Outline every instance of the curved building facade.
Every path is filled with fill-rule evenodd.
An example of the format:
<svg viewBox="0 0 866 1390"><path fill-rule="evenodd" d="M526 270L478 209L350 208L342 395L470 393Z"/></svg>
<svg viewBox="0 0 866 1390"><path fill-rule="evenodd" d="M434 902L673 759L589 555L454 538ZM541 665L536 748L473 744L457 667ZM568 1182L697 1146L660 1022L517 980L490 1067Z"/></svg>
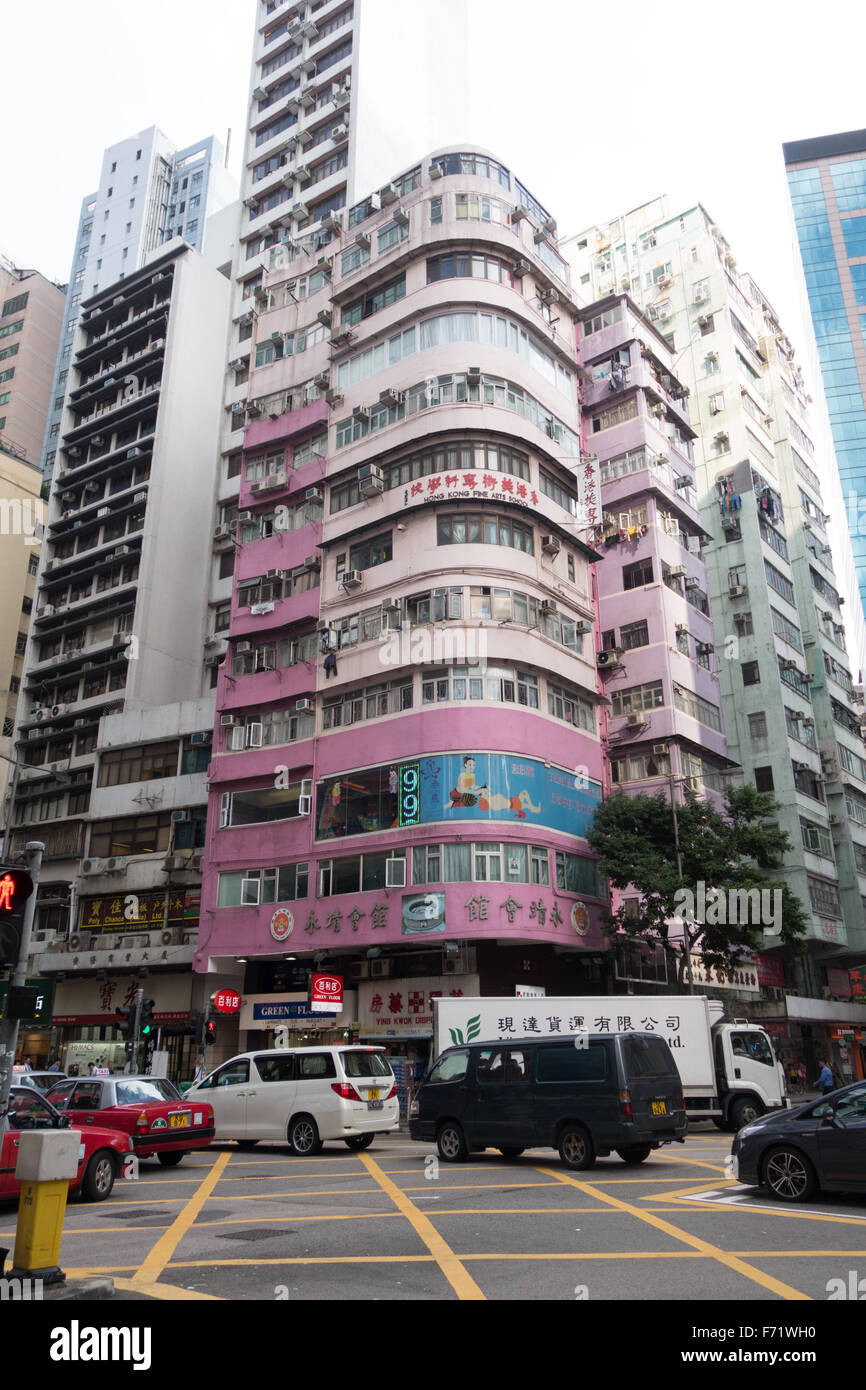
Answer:
<svg viewBox="0 0 866 1390"><path fill-rule="evenodd" d="M603 700L596 666L597 554L578 505L582 460L575 308L549 215L504 167L486 153L451 150L435 155L330 222L337 235L324 256L286 241L270 251L255 322L255 355L247 407L229 646L219 677L201 933L196 968L243 987L247 1041L266 1023L254 1005L275 993L289 1000L313 958L357 992L335 1024L356 1024L359 1036L423 1039L435 992L513 993L517 985L569 994L600 978L604 892L584 836L602 791Z"/></svg>

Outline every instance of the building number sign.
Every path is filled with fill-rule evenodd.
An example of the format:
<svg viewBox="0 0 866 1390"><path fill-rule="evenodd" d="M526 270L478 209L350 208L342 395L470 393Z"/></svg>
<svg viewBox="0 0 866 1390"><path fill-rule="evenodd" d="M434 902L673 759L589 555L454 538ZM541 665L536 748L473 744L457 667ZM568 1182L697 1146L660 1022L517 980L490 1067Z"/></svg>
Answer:
<svg viewBox="0 0 866 1390"><path fill-rule="evenodd" d="M399 797L399 808L398 823L401 827L415 825L420 822L420 765L417 761L401 765L399 771L398 793Z"/></svg>

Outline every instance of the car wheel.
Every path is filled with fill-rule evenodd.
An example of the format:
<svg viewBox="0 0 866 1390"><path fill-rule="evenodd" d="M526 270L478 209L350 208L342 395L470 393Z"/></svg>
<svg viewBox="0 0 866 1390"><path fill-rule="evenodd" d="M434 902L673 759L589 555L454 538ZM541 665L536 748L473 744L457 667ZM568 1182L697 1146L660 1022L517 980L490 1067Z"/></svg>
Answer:
<svg viewBox="0 0 866 1390"><path fill-rule="evenodd" d="M818 1186L816 1173L810 1161L798 1150L780 1145L771 1149L764 1159L762 1167L762 1182L774 1196L783 1201L796 1202L808 1200L814 1193Z"/></svg>
<svg viewBox="0 0 866 1390"><path fill-rule="evenodd" d="M375 1137L373 1133L353 1136L345 1138L345 1142L349 1149L357 1151L366 1149L370 1147Z"/></svg>
<svg viewBox="0 0 866 1390"><path fill-rule="evenodd" d="M236 1140L238 1149L249 1150L254 1148L258 1144L259 1140L257 1139Z"/></svg>
<svg viewBox="0 0 866 1390"><path fill-rule="evenodd" d="M117 1167L112 1153L107 1150L101 1150L94 1154L88 1162L81 1185L81 1193L85 1201L102 1201L111 1195L117 1172Z"/></svg>
<svg viewBox="0 0 866 1390"><path fill-rule="evenodd" d="M439 1155L446 1162L460 1162L465 1161L468 1155L468 1148L464 1134L459 1124L453 1121L446 1121L439 1128L436 1139Z"/></svg>
<svg viewBox="0 0 866 1390"><path fill-rule="evenodd" d="M652 1151L651 1146L632 1146L616 1150L618 1155L625 1164L638 1164L644 1162L649 1156Z"/></svg>
<svg viewBox="0 0 866 1390"><path fill-rule="evenodd" d="M746 1125L752 1123L759 1118L764 1112L759 1102L749 1097L739 1099L730 1109L730 1128L735 1132Z"/></svg>
<svg viewBox="0 0 866 1390"><path fill-rule="evenodd" d="M558 1142L558 1150L563 1163L569 1168L576 1170L582 1170L591 1167L595 1161L595 1157L590 1137L586 1131L578 1125L568 1125L561 1131Z"/></svg>
<svg viewBox="0 0 866 1390"><path fill-rule="evenodd" d="M288 1132L288 1142L294 1153L299 1156L307 1156L319 1153L323 1147L316 1124L312 1117L307 1115L302 1115L292 1120Z"/></svg>
<svg viewBox="0 0 866 1390"><path fill-rule="evenodd" d="M161 1165L171 1167L179 1164L187 1151L174 1151L159 1152L157 1156Z"/></svg>
<svg viewBox="0 0 866 1390"><path fill-rule="evenodd" d="M500 1146L499 1151L505 1159L514 1159L521 1155L524 1151L524 1147L518 1147L512 1146L504 1147Z"/></svg>

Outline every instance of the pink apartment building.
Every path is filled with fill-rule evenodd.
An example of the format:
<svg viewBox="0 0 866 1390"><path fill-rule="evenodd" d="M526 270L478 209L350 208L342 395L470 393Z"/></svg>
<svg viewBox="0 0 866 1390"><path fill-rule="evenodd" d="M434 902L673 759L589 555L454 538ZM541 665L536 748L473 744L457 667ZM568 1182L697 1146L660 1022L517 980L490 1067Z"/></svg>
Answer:
<svg viewBox="0 0 866 1390"><path fill-rule="evenodd" d="M276 1020L324 1041L344 1036L388 1040L393 1055L426 1056L434 993L514 993L516 985L563 993L601 990L606 939L600 922L607 900L584 836L602 791L603 697L596 665L597 551L578 507L582 457L576 309L549 215L509 171L487 154L456 150L434 155L355 206L328 218L329 244L284 242L271 250L255 318L228 654L219 675L197 969L219 982L235 981L245 1000L237 1046L256 1045ZM312 1022L304 1007L306 972L315 963L342 977L348 994L342 1014Z"/></svg>

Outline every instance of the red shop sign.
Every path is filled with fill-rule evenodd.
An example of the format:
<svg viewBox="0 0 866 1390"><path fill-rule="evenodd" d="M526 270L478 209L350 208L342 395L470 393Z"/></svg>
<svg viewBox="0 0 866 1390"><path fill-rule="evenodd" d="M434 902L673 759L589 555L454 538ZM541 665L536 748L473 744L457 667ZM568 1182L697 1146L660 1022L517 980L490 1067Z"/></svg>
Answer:
<svg viewBox="0 0 866 1390"><path fill-rule="evenodd" d="M314 974L312 978L311 1003L311 1010L316 1013L325 1011L338 1012L342 1009L343 999L343 978L335 975L327 974Z"/></svg>
<svg viewBox="0 0 866 1390"><path fill-rule="evenodd" d="M213 997L214 1006L218 1012L225 1014L237 1013L240 1009L242 1001L240 994L236 991L232 989L218 990Z"/></svg>

